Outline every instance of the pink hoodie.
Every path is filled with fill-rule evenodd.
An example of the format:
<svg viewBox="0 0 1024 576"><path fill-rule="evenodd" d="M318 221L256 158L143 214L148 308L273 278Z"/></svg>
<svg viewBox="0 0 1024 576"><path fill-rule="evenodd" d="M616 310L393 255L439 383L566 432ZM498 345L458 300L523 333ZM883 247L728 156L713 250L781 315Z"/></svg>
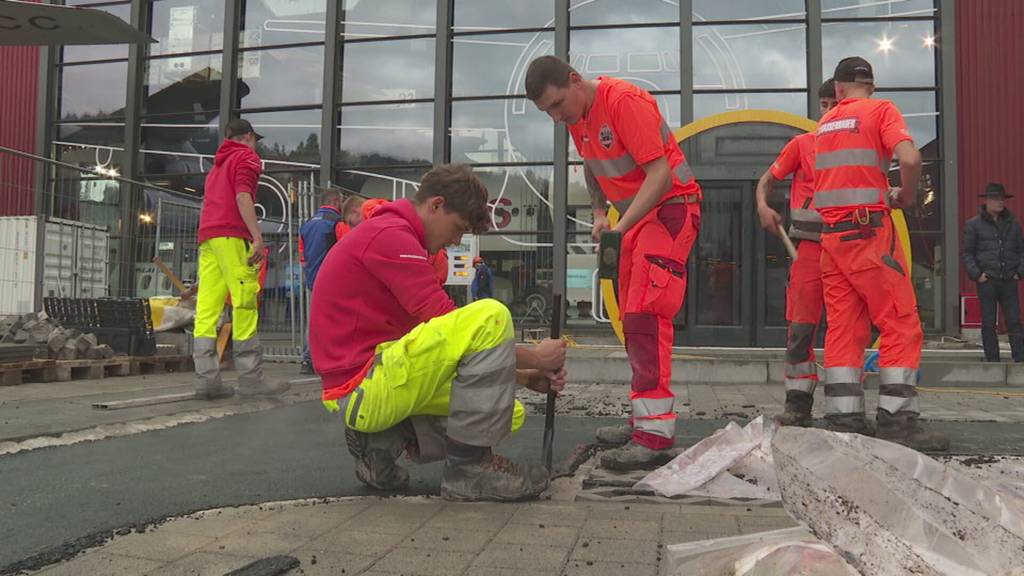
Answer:
<svg viewBox="0 0 1024 576"><path fill-rule="evenodd" d="M374 216L356 227L331 249L321 265L312 295L310 329L310 348L316 370L322 377L325 400L341 398L360 382L355 379L373 358L377 344L400 338L421 323L454 310L456 306L440 286L428 258L423 223L410 200L399 200L380 208Z"/></svg>
<svg viewBox="0 0 1024 576"><path fill-rule="evenodd" d="M241 143L225 139L216 153L213 167L206 177L198 235L199 244L213 237L236 237L252 241L252 237L241 215L236 202L236 196L239 192L252 194L255 203L256 186L262 170L260 158L255 151Z"/></svg>

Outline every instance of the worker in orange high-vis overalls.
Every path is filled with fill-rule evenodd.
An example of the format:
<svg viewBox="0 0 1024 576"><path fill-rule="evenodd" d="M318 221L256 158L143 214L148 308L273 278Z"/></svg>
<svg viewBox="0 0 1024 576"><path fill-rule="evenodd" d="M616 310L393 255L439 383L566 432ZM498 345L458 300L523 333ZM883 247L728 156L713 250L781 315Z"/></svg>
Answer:
<svg viewBox="0 0 1024 576"><path fill-rule="evenodd" d="M526 75L526 95L555 121L565 123L582 159L594 210L594 239L610 227L606 211L609 200L622 215L613 229L623 234L618 287L626 349L633 372L631 395L632 417L628 425L598 430L599 441L627 445L604 453L601 466L612 469L635 469L669 461L674 442L676 417L673 407L674 396L670 388L673 320L682 305L686 289L686 267L689 253L699 233L701 191L653 96L628 82L608 77L587 80L565 62L551 55L532 61Z"/></svg>
<svg viewBox="0 0 1024 576"><path fill-rule="evenodd" d="M781 425L809 426L812 420L813 394L818 381L814 344L816 340L824 306L820 264L820 235L822 223L821 216L813 207L814 182L814 133L806 133L792 138L758 182L756 193L758 215L763 228L774 235L783 234L781 216L768 205L768 198L776 185L792 175L790 191L790 212L791 224L788 234L796 243L797 257L790 267L786 306L788 329L784 369L785 409L775 420ZM834 83L831 78L819 87L819 113L823 115L837 104Z"/></svg>
<svg viewBox="0 0 1024 576"><path fill-rule="evenodd" d="M948 450L948 439L939 433L926 431L919 424L919 402L916 388L923 335L906 257L889 216L890 205L905 209L914 206L922 161L897 107L891 101L870 99L874 89L873 71L868 61L854 56L839 62L834 75L839 104L820 120L815 138L815 206L823 217L821 266L829 327L825 341L826 421L831 430L869 434L862 381L863 353L871 338L871 323L881 332L879 401L876 420L878 437L925 451ZM887 174L894 152L899 161L901 187L890 189Z"/></svg>

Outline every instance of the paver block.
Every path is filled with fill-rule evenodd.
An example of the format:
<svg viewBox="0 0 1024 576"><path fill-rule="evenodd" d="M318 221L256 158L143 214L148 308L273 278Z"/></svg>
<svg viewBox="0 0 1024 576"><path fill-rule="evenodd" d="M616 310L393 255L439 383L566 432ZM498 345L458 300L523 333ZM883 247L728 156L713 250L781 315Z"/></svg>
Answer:
<svg viewBox="0 0 1024 576"><path fill-rule="evenodd" d="M158 529L140 534L130 534L125 536L117 537L103 547L103 552L165 562L170 562L197 551L213 542L214 537L162 531Z"/></svg>
<svg viewBox="0 0 1024 576"><path fill-rule="evenodd" d="M661 551L660 545L657 540L643 541L612 539L597 539L581 538L570 556L570 561L595 561L610 562L615 561L657 565L660 559Z"/></svg>
<svg viewBox="0 0 1024 576"><path fill-rule="evenodd" d="M473 567L483 566L520 569L524 574L530 574L536 571L549 571L561 569L570 551L570 547L562 547L510 544L490 544L472 563Z"/></svg>
<svg viewBox="0 0 1024 576"><path fill-rule="evenodd" d="M257 559L256 557L248 557L234 556L204 552L198 552L178 560L148 574L147 576L219 576L247 565Z"/></svg>
<svg viewBox="0 0 1024 576"><path fill-rule="evenodd" d="M74 576L108 574L145 574L160 567L163 563L151 560L113 555L98 551L84 554L45 570L46 576Z"/></svg>
<svg viewBox="0 0 1024 576"><path fill-rule="evenodd" d="M373 556L336 552L299 550L290 554L297 558L301 563L299 568L291 571L287 574L300 574L304 576L337 576L358 574L374 563L378 557Z"/></svg>
<svg viewBox="0 0 1024 576"><path fill-rule="evenodd" d="M578 506L554 505L537 504L524 506L518 510L512 518L510 523L535 524L543 524L547 526L582 526L586 521L588 514L588 509Z"/></svg>
<svg viewBox="0 0 1024 576"><path fill-rule="evenodd" d="M469 564L473 557L471 553L428 550L416 548L399 547L379 560L374 566L375 570L390 572L411 576L415 575L424 576L446 576L459 573Z"/></svg>
<svg viewBox="0 0 1024 576"><path fill-rule="evenodd" d="M556 526L538 523L532 524L513 524L509 523L494 538L494 543L508 544L546 545L570 547L575 544L580 532L580 528L571 526Z"/></svg>
<svg viewBox="0 0 1024 576"><path fill-rule="evenodd" d="M606 520L588 520L583 527L581 537L596 538L605 538L639 540L653 540L658 538L660 527L658 521Z"/></svg>
<svg viewBox="0 0 1024 576"><path fill-rule="evenodd" d="M369 555L382 555L406 540L406 534L375 533L356 528L333 530L314 540L302 546L303 550L317 550L329 552L333 551L345 553L351 553Z"/></svg>
<svg viewBox="0 0 1024 576"><path fill-rule="evenodd" d="M350 519L348 526L371 532L399 534L405 535L414 532L421 525L438 513L442 508L441 504L431 503L400 503L390 504L385 502L375 504Z"/></svg>
<svg viewBox="0 0 1024 576"><path fill-rule="evenodd" d="M401 541L401 546L407 548L421 548L442 551L467 552L480 552L494 537L494 531L466 530L425 526Z"/></svg>
<svg viewBox="0 0 1024 576"><path fill-rule="evenodd" d="M622 562L603 562L570 560L562 574L564 576L620 576L624 575L635 576L657 576L659 567L655 564L641 564Z"/></svg>
<svg viewBox="0 0 1024 576"><path fill-rule="evenodd" d="M308 537L278 532L261 532L248 528L233 533L217 540L205 547L203 551L223 554L255 557L259 558L287 553L300 547L310 541Z"/></svg>

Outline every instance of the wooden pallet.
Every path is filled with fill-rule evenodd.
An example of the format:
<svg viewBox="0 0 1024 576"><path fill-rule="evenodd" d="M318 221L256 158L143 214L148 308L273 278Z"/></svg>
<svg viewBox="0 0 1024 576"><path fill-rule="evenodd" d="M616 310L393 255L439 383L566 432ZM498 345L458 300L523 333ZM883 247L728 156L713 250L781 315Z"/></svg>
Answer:
<svg viewBox="0 0 1024 576"><path fill-rule="evenodd" d="M55 379L62 382L85 379L101 379L108 376L130 376L130 357L123 356L105 359L92 359L58 360L55 366Z"/></svg>
<svg viewBox="0 0 1024 576"><path fill-rule="evenodd" d="M32 360L28 361L9 363L4 363L0 364L0 385L7 386L16 385L20 385L27 379L40 382L53 382L56 378L54 360Z"/></svg>
<svg viewBox="0 0 1024 576"><path fill-rule="evenodd" d="M130 357L130 370L132 375L151 374L170 372L190 372L195 370L191 355L174 354L174 355L138 356Z"/></svg>

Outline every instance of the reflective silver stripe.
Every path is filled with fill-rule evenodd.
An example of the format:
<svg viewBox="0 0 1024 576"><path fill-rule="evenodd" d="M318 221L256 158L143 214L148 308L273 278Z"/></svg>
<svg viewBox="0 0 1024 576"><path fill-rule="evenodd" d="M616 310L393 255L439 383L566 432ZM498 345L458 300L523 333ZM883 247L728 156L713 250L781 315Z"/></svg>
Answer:
<svg viewBox="0 0 1024 576"><path fill-rule="evenodd" d="M679 179L681 183L686 183L694 179L694 176L691 169L685 160L677 166L674 170L675 176Z"/></svg>
<svg viewBox="0 0 1024 576"><path fill-rule="evenodd" d="M832 397L826 396L825 401L826 414L849 414L864 413L865 409L865 398L862 396L834 396Z"/></svg>
<svg viewBox="0 0 1024 576"><path fill-rule="evenodd" d="M876 188L849 188L814 192L814 204L818 209L834 207L855 206L859 205L884 203L884 192Z"/></svg>
<svg viewBox="0 0 1024 576"><path fill-rule="evenodd" d="M784 378L784 385L786 390L792 390L805 392L813 394L817 384L816 376L815 378Z"/></svg>
<svg viewBox="0 0 1024 576"><path fill-rule="evenodd" d="M861 383L862 367L832 367L825 369L826 377L826 382L831 383Z"/></svg>
<svg viewBox="0 0 1024 576"><path fill-rule="evenodd" d="M639 398L631 400L632 408L632 414L634 418L648 418L654 416L660 416L665 414L672 413L674 398L667 398L653 399Z"/></svg>
<svg viewBox="0 0 1024 576"><path fill-rule="evenodd" d="M364 391L361 387L357 387L350 395L345 398L349 399L354 397L354 403L349 414L348 427L354 429L356 428L359 410L363 399ZM342 415L347 408L347 405L342 408Z"/></svg>
<svg viewBox="0 0 1024 576"><path fill-rule="evenodd" d="M674 438L675 428L675 419L650 419L634 418L634 429L666 438Z"/></svg>
<svg viewBox="0 0 1024 576"><path fill-rule="evenodd" d="M803 363L791 364L788 363L784 365L784 376L788 378L802 378L812 374L816 379L817 375L815 363L811 362L801 362Z"/></svg>
<svg viewBox="0 0 1024 576"><path fill-rule="evenodd" d="M672 138L672 130L665 121L663 121L660 128L661 134L662 139L664 143L669 143Z"/></svg>
<svg viewBox="0 0 1024 576"><path fill-rule="evenodd" d="M630 153L626 152L617 158L609 159L586 159L585 164L592 171L595 176L611 178L624 176L638 167Z"/></svg>
<svg viewBox="0 0 1024 576"><path fill-rule="evenodd" d="M871 149L844 149L831 152L817 153L815 160L815 169L820 170L840 167L855 166L875 167L882 169L882 163L876 150Z"/></svg>
<svg viewBox="0 0 1024 576"><path fill-rule="evenodd" d="M789 237L795 240L808 240L818 242L820 242L821 234L820 232L815 232L799 229L793 226L791 226L788 233Z"/></svg>
<svg viewBox="0 0 1024 576"><path fill-rule="evenodd" d="M880 383L884 385L893 384L900 384L912 386L916 386L918 370L913 368L901 367L884 367L880 369Z"/></svg>
<svg viewBox="0 0 1024 576"><path fill-rule="evenodd" d="M812 223L823 223L823 219L818 211L813 209L796 208L798 209L792 209L790 215L793 221Z"/></svg>
<svg viewBox="0 0 1024 576"><path fill-rule="evenodd" d="M907 398L884 395L880 394L878 398L878 406L892 414L902 411L907 411L920 413L919 400L918 396Z"/></svg>

